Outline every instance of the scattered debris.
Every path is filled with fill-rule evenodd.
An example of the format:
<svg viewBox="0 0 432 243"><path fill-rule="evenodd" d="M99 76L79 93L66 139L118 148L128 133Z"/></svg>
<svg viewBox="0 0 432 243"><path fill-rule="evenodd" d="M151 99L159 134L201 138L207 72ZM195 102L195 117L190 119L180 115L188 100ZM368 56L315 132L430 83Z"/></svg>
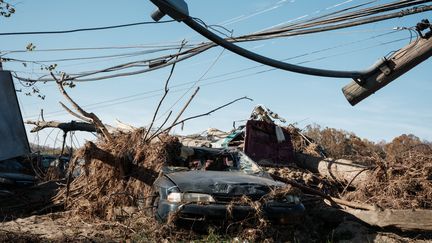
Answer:
<svg viewBox="0 0 432 243"><path fill-rule="evenodd" d="M263 106L257 106L244 126L240 126L229 132L210 129L199 135L182 137L167 135L168 129L156 128L151 131L121 123L119 128L113 129L100 121L95 114L85 112L69 97L58 80L60 90L80 114L74 114L82 118L101 135L97 141L89 142L61 163L61 156L49 157L37 154L36 159L27 159L30 170L27 175L35 179L35 186L18 190L0 190L1 215L10 222L2 223L1 240L16 237L20 239L66 241L119 241L127 239L134 241L174 241L209 240L211 236L216 241L276 241L289 240L312 241L377 241L385 238L399 243L410 237L409 232L417 232L418 239L431 239L431 201L432 147L411 136L402 136L387 144L378 145L341 130L315 127L308 127L304 132L292 125L284 125L284 119ZM224 151L232 157L238 150L243 151L262 166L237 167L241 172L226 171L231 174L221 178L221 173L208 170L221 170L215 161L221 160L225 169L234 168L239 159L230 162L223 159ZM281 203L307 208L302 217L283 217L277 221L271 220L266 210L271 203ZM180 199L188 192L199 194L200 202L192 201L174 206L169 211L160 204L167 201L167 196L177 193ZM215 222L197 212L197 206L204 213L208 205L218 205L221 210L211 210L214 215L224 219ZM10 179L5 168L0 167L0 177L5 181ZM239 217L238 207L248 208L246 217ZM281 186L264 186L260 184L264 179ZM167 221L161 225L153 216L154 212ZM372 228L358 226L359 222L380 228L380 232ZM232 192L233 197L222 197L217 192ZM67 167L67 171L59 170L59 164ZM208 194L214 200L203 201ZM33 123L42 128L46 123ZM184 144L199 146L191 149ZM192 117L173 124L180 124ZM42 215L18 219L30 215ZM46 169L45 164L54 165ZM8 167L15 164L7 162Z"/></svg>

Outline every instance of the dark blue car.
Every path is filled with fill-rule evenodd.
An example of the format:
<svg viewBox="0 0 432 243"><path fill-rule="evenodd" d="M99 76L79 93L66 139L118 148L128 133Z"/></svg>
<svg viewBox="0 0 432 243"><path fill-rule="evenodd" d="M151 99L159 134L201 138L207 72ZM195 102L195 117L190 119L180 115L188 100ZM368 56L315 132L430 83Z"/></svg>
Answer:
<svg viewBox="0 0 432 243"><path fill-rule="evenodd" d="M153 187L154 193L152 203L155 217L162 221L166 221L170 214L175 214L177 219L196 220L223 220L230 219L237 220L253 217L257 213L257 208L251 206L251 202L259 201L261 206L259 210L266 218L283 223L298 223L302 217L305 209L298 196L294 195L285 195L274 199L266 196L273 190L282 188L287 185L273 179L252 160L241 151L230 149L221 149L194 147L187 147L189 152L184 161L185 167L164 167L162 176L155 181Z"/></svg>

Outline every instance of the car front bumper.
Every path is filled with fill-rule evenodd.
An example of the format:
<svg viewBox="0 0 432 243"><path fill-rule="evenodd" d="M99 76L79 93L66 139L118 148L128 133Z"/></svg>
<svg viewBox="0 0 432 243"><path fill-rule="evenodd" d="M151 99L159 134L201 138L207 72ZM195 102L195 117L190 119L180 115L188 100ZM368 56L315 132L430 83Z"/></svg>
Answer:
<svg viewBox="0 0 432 243"><path fill-rule="evenodd" d="M162 219L166 219L170 213L175 213L178 218L196 220L229 220L227 219L238 220L252 218L260 215L270 220L277 221L281 223L294 224L300 222L304 215L305 208L304 208L303 204L290 204L274 202L270 202L266 203L261 207L257 209L249 205L228 204L222 203L198 204L194 203L182 204L171 203L167 201L162 201L158 210L158 214Z"/></svg>

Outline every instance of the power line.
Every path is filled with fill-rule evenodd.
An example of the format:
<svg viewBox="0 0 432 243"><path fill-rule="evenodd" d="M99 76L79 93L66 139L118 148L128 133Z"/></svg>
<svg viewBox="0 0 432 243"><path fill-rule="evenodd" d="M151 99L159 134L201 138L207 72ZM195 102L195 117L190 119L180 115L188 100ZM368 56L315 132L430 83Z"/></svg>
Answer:
<svg viewBox="0 0 432 243"><path fill-rule="evenodd" d="M176 20L167 20L165 21L156 22L154 21L150 21L131 23L127 24L117 25L98 27L84 28L68 30L48 31L41 31L19 32L12 32L0 33L0 36L24 35L36 35L57 34L62 34L79 32L94 31L104 30L111 29L122 28L141 25L157 24L162 23L160 24L173 22Z"/></svg>
<svg viewBox="0 0 432 243"><path fill-rule="evenodd" d="M216 64L222 56L225 50L226 49L222 49L222 50L216 58L206 70L200 77L200 78L195 81L177 100L162 114L159 116L157 120L158 120L167 114L174 106L178 104L183 97L195 87L198 83L204 79L204 78L211 70Z"/></svg>
<svg viewBox="0 0 432 243"><path fill-rule="evenodd" d="M232 42L242 42L262 40L282 37L316 33L355 26L380 21L391 18L401 17L412 14L432 10L432 6L424 6L407 9L394 13L365 18L364 16L371 15L400 8L430 1L422 0L405 0L368 8L363 10L352 11L345 14L333 16L316 21L320 17L312 19L312 22L303 22L299 25L298 23L284 27L279 29L256 33L235 38L227 39ZM67 80L82 81L94 81L111 78L134 75L141 74L168 66L180 61L188 59L216 46L216 44L211 42L204 42L204 43L181 53L174 54L163 57L119 65L99 70L91 71L83 73L80 75L72 76ZM152 61L158 61L161 65L154 66L139 70L98 76L96 77L88 77L90 76L117 71L133 67L143 67L143 64L147 64ZM20 80L29 82L46 81L52 81L51 78L40 77L37 79L32 79L17 77ZM328 25L328 23L343 22L335 24ZM182 57L175 59L174 58L182 55ZM328 14L324 16L329 16L332 14ZM318 26L323 24L327 26Z"/></svg>
<svg viewBox="0 0 432 243"><path fill-rule="evenodd" d="M347 46L352 45L357 43L361 43L365 41L371 40L385 36L397 33L398 33L402 30L394 30L389 32L372 36L367 38L362 39L355 41L347 42L343 43L333 46L321 49L308 52L293 56L288 58L282 59L280 60L282 61L286 61L315 54ZM263 64L259 64L254 66L222 74L207 78L203 78L200 80L205 80L212 79L229 75L246 71L264 66ZM195 82L196 81L192 81L187 83L187 84ZM145 61L141 61L138 63L140 63ZM19 76L17 79L20 80ZM134 62L130 63L128 64L134 64L132 63ZM21 81L26 81L25 79Z"/></svg>
<svg viewBox="0 0 432 243"><path fill-rule="evenodd" d="M177 41L173 41L171 42L165 42L151 43L141 44L129 45L111 46L107 46L85 47L80 47L60 48L36 49L32 50L31 53L41 52L51 52L76 51L103 50L107 50L130 49L139 49L162 48L173 48L178 49L182 45ZM4 55L14 53L29 53L31 51L19 49L17 50L6 50L0 51L0 54ZM197 44L188 44L184 47L191 47Z"/></svg>
<svg viewBox="0 0 432 243"><path fill-rule="evenodd" d="M5 58L3 59L21 62L34 63L53 63L71 61L89 60L98 59L102 59L120 57L132 57L160 52L177 49L179 48L160 48L158 49L153 49L149 50L132 52L122 53L110 55L91 56L85 57L80 57L64 58L60 59L42 60L25 60L10 58L11 59Z"/></svg>
<svg viewBox="0 0 432 243"><path fill-rule="evenodd" d="M139 100L143 100L160 96L163 89L155 89L157 90L148 91L136 94L113 99L98 102L81 106L87 108L94 110L110 106L127 103ZM332 55L328 55L299 62L296 64L304 63L308 63L323 60L356 52L365 50L376 47L382 46L401 41L410 39L410 37L407 37L386 42L354 50L347 51ZM269 72L276 71L276 68L269 68L262 70L258 71L235 76L210 82L206 82L205 84L201 84L200 86L208 86L217 84L233 80L237 80L242 78L249 77ZM214 76L200 80L201 82L226 76L242 72L248 70L256 69L265 65L259 65L243 69ZM191 84L197 81L191 81L175 85L169 87L171 93L177 93L191 89L188 87L172 90L173 88L177 88ZM66 114L65 110L56 110L58 111L49 112L45 113L45 117L51 117L57 114ZM319 50L305 54L299 55L285 59L293 59L306 56L320 52ZM34 115L32 116L28 116L24 119L28 119L32 117L36 117L39 115ZM321 50L324 51L332 48L325 48ZM143 95L147 95L148 96L139 97ZM386 34L390 34L394 32L390 32ZM381 36L385 34L379 35Z"/></svg>

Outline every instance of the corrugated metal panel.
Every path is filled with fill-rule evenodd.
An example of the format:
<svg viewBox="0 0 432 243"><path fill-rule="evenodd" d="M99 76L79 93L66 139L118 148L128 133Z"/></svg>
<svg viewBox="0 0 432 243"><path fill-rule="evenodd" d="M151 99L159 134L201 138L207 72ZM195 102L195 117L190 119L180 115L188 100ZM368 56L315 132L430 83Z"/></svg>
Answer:
<svg viewBox="0 0 432 243"><path fill-rule="evenodd" d="M16 93L11 74L7 71L0 71L0 161L11 158L28 154L30 150L20 110L17 99Z"/></svg>

